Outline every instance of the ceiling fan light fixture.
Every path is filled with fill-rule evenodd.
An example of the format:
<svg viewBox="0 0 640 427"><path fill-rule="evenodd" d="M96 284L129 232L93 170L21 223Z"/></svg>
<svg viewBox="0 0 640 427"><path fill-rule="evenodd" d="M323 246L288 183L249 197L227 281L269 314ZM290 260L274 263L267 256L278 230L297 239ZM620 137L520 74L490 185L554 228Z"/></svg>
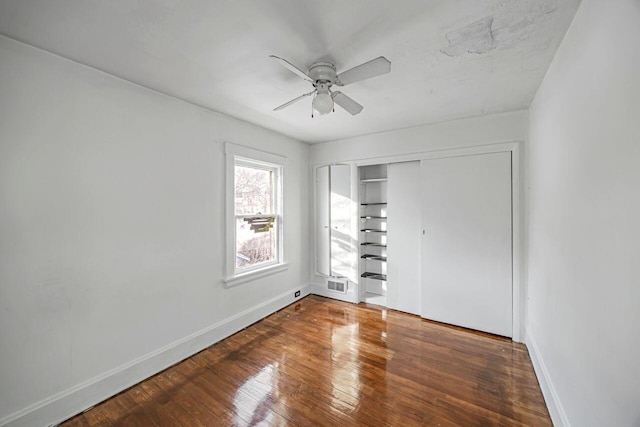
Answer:
<svg viewBox="0 0 640 427"><path fill-rule="evenodd" d="M318 93L314 98L312 104L314 111L321 115L324 115L329 113L333 110L334 104L332 97L329 93Z"/></svg>
<svg viewBox="0 0 640 427"><path fill-rule="evenodd" d="M273 59L293 73L312 84L315 89L311 92L301 95L275 108L274 111L279 111L299 101L308 96L314 95L312 103L312 119L315 113L324 115L334 111L334 102L352 115L358 115L364 107L340 91L331 91L331 86L344 86L384 74L389 73L391 69L391 62L382 56L352 68L337 75L335 65L329 62L321 61L316 62L309 67L308 74L288 61L275 55L270 55Z"/></svg>

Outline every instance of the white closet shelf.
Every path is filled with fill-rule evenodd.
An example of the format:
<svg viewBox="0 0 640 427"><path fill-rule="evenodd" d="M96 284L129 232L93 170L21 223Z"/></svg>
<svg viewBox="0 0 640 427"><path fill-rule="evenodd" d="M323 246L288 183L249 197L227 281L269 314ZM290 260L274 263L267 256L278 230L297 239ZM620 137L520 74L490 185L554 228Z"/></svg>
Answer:
<svg viewBox="0 0 640 427"><path fill-rule="evenodd" d="M367 179L363 179L359 182L363 183L367 183L382 182L386 182L387 180L387 178L369 178Z"/></svg>
<svg viewBox="0 0 640 427"><path fill-rule="evenodd" d="M361 274L361 277L365 278L378 280L385 281L387 280L387 278L386 274L375 273L369 272L363 272L365 273Z"/></svg>
<svg viewBox="0 0 640 427"><path fill-rule="evenodd" d="M387 260L386 256L375 255L371 254L365 254L361 256L362 259L373 260L386 262Z"/></svg>

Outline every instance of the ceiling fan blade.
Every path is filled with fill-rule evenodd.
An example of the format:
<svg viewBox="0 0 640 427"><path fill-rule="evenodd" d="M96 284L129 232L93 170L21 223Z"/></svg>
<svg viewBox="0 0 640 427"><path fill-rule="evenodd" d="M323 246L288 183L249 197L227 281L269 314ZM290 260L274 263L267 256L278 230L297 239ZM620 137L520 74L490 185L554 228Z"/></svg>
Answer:
<svg viewBox="0 0 640 427"><path fill-rule="evenodd" d="M273 109L275 110L272 111L277 111L285 108L292 104L293 104L306 97L311 95L315 93L315 89L314 91L304 94L279 106Z"/></svg>
<svg viewBox="0 0 640 427"><path fill-rule="evenodd" d="M277 56L273 55L270 55L270 57L275 59L283 66L295 74L304 79L308 81L313 83L313 80L304 72L286 60Z"/></svg>
<svg viewBox="0 0 640 427"><path fill-rule="evenodd" d="M336 85L343 86L384 74L389 73L391 69L391 62L383 56L377 58L343 72L338 75Z"/></svg>
<svg viewBox="0 0 640 427"><path fill-rule="evenodd" d="M351 98L344 94L340 92L333 92L332 97L335 103L351 114L355 115L361 112L363 108L363 106L359 104Z"/></svg>

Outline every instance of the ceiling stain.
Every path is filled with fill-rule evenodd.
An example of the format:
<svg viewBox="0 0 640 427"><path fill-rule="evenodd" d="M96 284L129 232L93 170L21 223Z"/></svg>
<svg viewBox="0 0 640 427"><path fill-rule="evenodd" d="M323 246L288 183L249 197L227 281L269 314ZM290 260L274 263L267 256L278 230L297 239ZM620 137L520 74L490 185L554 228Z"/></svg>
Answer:
<svg viewBox="0 0 640 427"><path fill-rule="evenodd" d="M444 49L439 50L444 54L451 57L455 57L466 53L481 54L486 53L495 48L495 41L492 27L494 19L491 15L459 29L448 32L446 35L449 45Z"/></svg>
<svg viewBox="0 0 640 427"><path fill-rule="evenodd" d="M450 57L456 57L467 53L481 55L499 47L507 47L527 40L533 37L539 37L541 32L545 31L544 27L551 22L552 15L556 13L557 8L551 1L551 5L546 5L530 11L524 16L517 20L508 19L504 14L497 14L481 19L457 29L447 32L445 36L449 44L446 48L440 50L440 52Z"/></svg>

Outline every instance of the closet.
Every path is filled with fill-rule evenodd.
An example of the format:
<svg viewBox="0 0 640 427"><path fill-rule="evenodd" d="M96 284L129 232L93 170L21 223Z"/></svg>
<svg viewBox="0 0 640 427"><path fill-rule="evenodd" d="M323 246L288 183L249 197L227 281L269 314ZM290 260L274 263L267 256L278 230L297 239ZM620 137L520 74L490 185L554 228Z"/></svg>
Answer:
<svg viewBox="0 0 640 427"><path fill-rule="evenodd" d="M511 151L447 157L441 153L429 159L383 164L371 164L351 169L346 165L325 166L317 169L317 180L330 190L317 192L318 215L318 231L317 250L325 256L318 256L318 272L324 276L345 277L359 286L353 300L381 305L441 322L511 337L513 333L513 271L512 176Z"/></svg>

